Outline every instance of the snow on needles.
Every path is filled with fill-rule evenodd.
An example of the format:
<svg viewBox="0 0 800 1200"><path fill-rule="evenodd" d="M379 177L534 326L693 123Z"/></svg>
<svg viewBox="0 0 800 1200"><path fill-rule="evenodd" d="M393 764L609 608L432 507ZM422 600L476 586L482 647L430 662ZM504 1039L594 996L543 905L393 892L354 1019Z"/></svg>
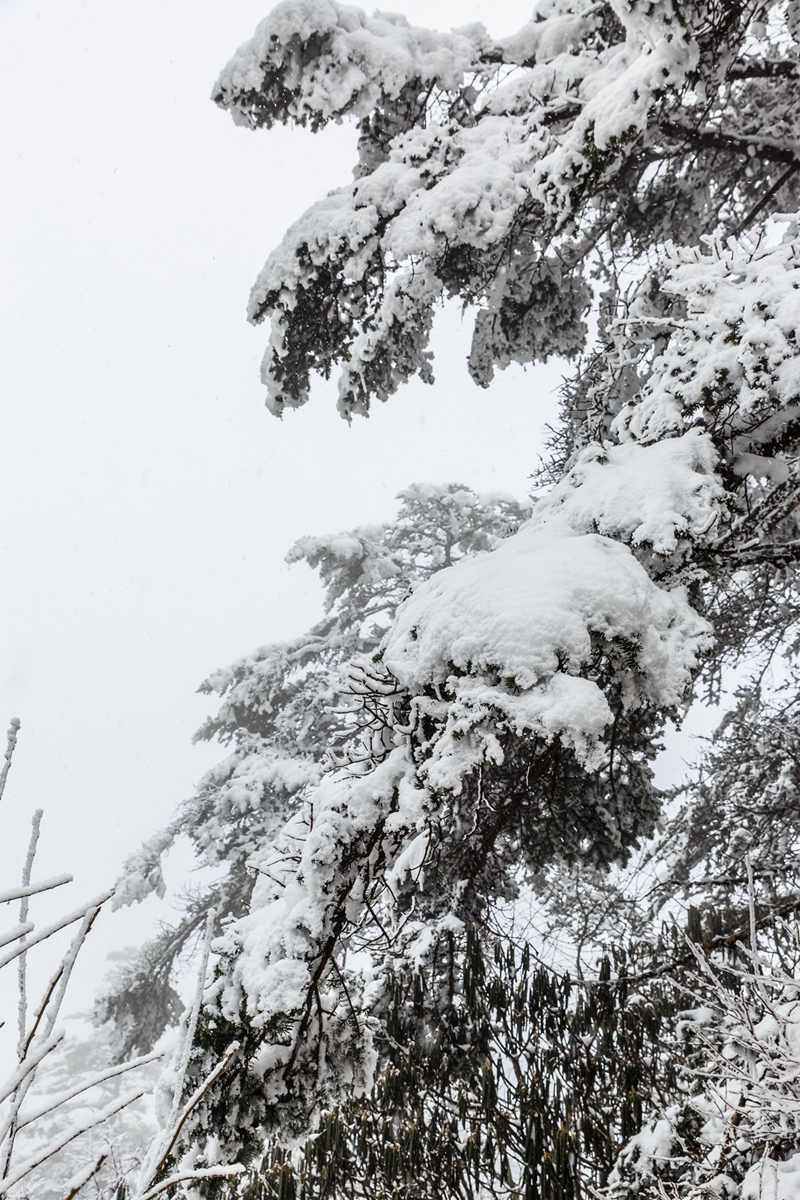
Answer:
<svg viewBox="0 0 800 1200"><path fill-rule="evenodd" d="M794 417L800 400L800 369L797 351L797 331L800 326L800 259L793 239L772 246L763 234L758 240L705 238L705 246L668 248L669 272L663 289L687 300L688 313L677 325L664 353L656 360L651 378L641 393L615 419L617 435L650 443L683 427L688 412L711 425L716 413L729 407L733 416L733 432L741 435L734 443L734 452L746 452L752 445L771 441L778 425ZM784 219L796 223L796 214Z"/></svg>
<svg viewBox="0 0 800 1200"><path fill-rule="evenodd" d="M533 732L547 743L558 737L588 770L598 768L612 711L603 688L603 662L625 706L679 704L701 653L710 641L710 626L691 608L683 588L659 587L624 542L583 529L591 510L618 534L672 551L679 532L698 534L714 515L713 453L701 434L694 432L655 447L622 446L582 455L571 476L535 509L533 518L493 550L473 555L435 573L403 603L384 643L383 664L411 698L411 725L426 717L434 729L422 759L412 749L407 727L395 727L394 745L381 761L334 770L324 777L263 859L253 864L260 875L250 915L232 924L216 949L232 964L216 989L221 1011L230 1019L244 1002L256 1025L264 1027L279 1014L298 1020L338 913L344 912L355 929L365 900L361 865L378 855L392 879L423 867L427 823L481 761L502 761L502 729ZM370 1053L366 1027L361 1051L346 1050L349 1066L365 1087L369 1077L360 1055ZM347 975L350 998L370 987L368 976ZM274 1046L261 1066L279 1071L284 1060ZM341 1013L332 998L328 1021L338 1023ZM584 487L589 492L583 517L579 500Z"/></svg>
<svg viewBox="0 0 800 1200"><path fill-rule="evenodd" d="M228 102L236 123L254 123L248 107L226 99L263 88L271 70L282 69L299 88L299 96L274 112L274 119L318 123L347 113L363 118L385 96L396 97L409 79L418 79L420 86L458 87L479 51L489 40L484 27L477 24L450 34L411 26L403 15L382 12L368 17L361 9L329 0L284 0L259 25L252 39L243 45L222 72L212 94L220 102ZM319 66L310 64L302 48L310 43L325 47L326 59Z"/></svg>
<svg viewBox="0 0 800 1200"><path fill-rule="evenodd" d="M432 785L459 791L463 774L474 766L480 751L458 745L479 721L500 716L519 732L529 730L549 740L559 735L589 768L599 766L599 739L613 716L599 683L581 677L597 654L598 645L620 648L630 664L621 672L624 703L677 704L684 695L700 652L710 639L709 625L691 609L683 589L663 590L654 583L627 547L602 535L574 533L560 514L543 528L532 522L490 554L467 560L423 583L401 608L387 640L383 661L403 685L418 696L431 688L439 697L416 702L430 712L448 708L447 732L432 756L437 766L427 768Z"/></svg>
<svg viewBox="0 0 800 1200"><path fill-rule="evenodd" d="M680 545L707 533L716 520L724 492L714 475L717 457L710 435L695 427L683 435L645 446L630 442L618 446L593 444L582 451L571 469L535 508L534 523L540 525L560 512L575 532L599 532L639 546L648 544L657 555L673 555Z"/></svg>

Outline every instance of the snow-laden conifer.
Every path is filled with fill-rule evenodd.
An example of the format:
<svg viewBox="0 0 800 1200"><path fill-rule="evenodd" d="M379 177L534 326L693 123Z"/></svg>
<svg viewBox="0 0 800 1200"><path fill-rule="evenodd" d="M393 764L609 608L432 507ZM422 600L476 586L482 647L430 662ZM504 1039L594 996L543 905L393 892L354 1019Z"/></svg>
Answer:
<svg viewBox="0 0 800 1200"><path fill-rule="evenodd" d="M182 1149L202 1171L226 1159L256 1163L267 1146L262 1185L326 1190L319 1140L293 1159L278 1149L320 1121L343 1194L390 1195L400 1179L419 1194L573 1197L608 1185L614 1157L646 1118L660 1136L696 1080L716 1079L712 1042L679 1077L680 1011L699 977L690 947L645 920L672 911L705 862L735 869L730 830L754 870L748 911L741 888L722 915L708 892L689 908L689 932L712 958L766 922L770 928L796 904L792 871L757 855L734 765L745 761L767 840L779 859L795 834L780 802L794 785L789 723L766 742L759 731L795 700L770 698L767 665L796 650L800 406L797 193L798 24L796 4L543 0L517 35L497 41L479 24L441 34L331 0L284 0L222 71L213 96L242 125L358 123L354 179L304 213L269 257L251 293L250 319L271 321L263 376L273 414L306 402L312 374L338 375L338 408L349 420L414 376L434 382L429 338L436 301L457 296L475 317L469 372L484 387L507 364L577 357L541 493L528 520L496 543L469 538L444 555L435 531L451 529L454 512L429 507L424 546L408 528L303 543L296 554L319 566L333 602L326 622L289 647L270 647L211 680L226 697L208 731L234 739L234 753L181 813L202 856L229 859L228 908L185 1082L196 1089L236 1040L240 1047L186 1124ZM651 770L663 730L704 690L717 697L725 670L751 668L757 678L728 730L743 730L730 755L711 755L705 780L651 852L661 855L650 894L627 920L623 877L604 935L638 929L641 945L612 960L581 981L581 999L519 980L538 1037L592 1051L576 1076L535 1093L542 1122L515 1142L508 1116L488 1129L506 1104L523 1129L527 1102L503 1074L514 1057L510 1032L497 1033L515 987L474 968L481 944L504 951L503 909L531 879L577 896L582 869L595 896L612 895L597 875L654 833L661 800ZM630 1090L596 1110L586 1078L600 1078L625 1034ZM418 1119L401 1144L403 1071L428 1081ZM130 868L130 893L159 884L157 859L172 833ZM637 1074L632 1062L663 1017L669 1034ZM384 1151L378 1184L362 1166L376 1136ZM679 1171L653 1184L687 1188L708 1177ZM769 877L777 882L769 913L752 916ZM474 1174L443 1168L457 1145ZM355 1151L346 1129L359 1110L365 1132ZM553 1119L567 1088L572 1129ZM482 1061L482 1118L470 1108ZM554 1008L552 1027L535 1025L546 1002ZM380 1101L384 1124L370 1124L369 1105ZM718 825L694 842L693 821Z"/></svg>

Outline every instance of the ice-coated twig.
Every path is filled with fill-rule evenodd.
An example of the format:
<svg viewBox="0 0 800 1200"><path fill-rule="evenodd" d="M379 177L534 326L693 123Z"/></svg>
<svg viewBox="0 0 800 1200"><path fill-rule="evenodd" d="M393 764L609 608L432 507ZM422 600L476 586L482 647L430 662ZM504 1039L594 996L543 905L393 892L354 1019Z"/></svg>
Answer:
<svg viewBox="0 0 800 1200"><path fill-rule="evenodd" d="M69 947L52 977L37 1011L33 1024L26 1041L26 1049L31 1046L41 1023L45 1039L49 1037L57 1019L77 956L84 943L103 904L113 892L113 889L89 903L85 908L80 925Z"/></svg>
<svg viewBox="0 0 800 1200"><path fill-rule="evenodd" d="M99 1157L94 1164L90 1164L82 1170L68 1182L69 1191L64 1200L73 1200L90 1180L97 1175L109 1157L108 1152L103 1152Z"/></svg>
<svg viewBox="0 0 800 1200"><path fill-rule="evenodd" d="M102 904L114 893L112 889L64 917L59 919L29 938L23 946L17 946L0 957L0 970L4 967L21 953L28 950L38 943L45 940L69 925L83 919L88 912L99 909Z"/></svg>
<svg viewBox="0 0 800 1200"><path fill-rule="evenodd" d="M18 929L22 932L16 949L18 992L17 1017L17 1056L19 1064L24 1061L26 1049L27 1003L27 958L26 954L27 934L33 930L28 918L29 896L24 893L20 902ZM11 1102L10 1113L0 1141L5 1141L2 1161L3 1177L7 1174L13 1151L17 1130L17 1117L19 1106L33 1077L32 1072L27 1075L16 1090ZM30 886L33 864L39 839L43 809L37 809L32 818L30 838L22 873L21 889L25 893ZM16 731L13 726L9 733L9 743L4 770L7 776L16 739Z"/></svg>
<svg viewBox="0 0 800 1200"><path fill-rule="evenodd" d="M12 1172L5 1175L0 1182L0 1197L6 1194L11 1187L78 1137L101 1124L145 1094L145 1089L140 1089L118 1100L114 1101L98 1112L89 1112L83 1121L77 1122L20 1165Z"/></svg>
<svg viewBox="0 0 800 1200"><path fill-rule="evenodd" d="M31 1124L90 1089L137 1068L159 1060L164 1057L164 1051L155 1051L125 1062L116 1064L97 1073L68 1090L51 1097L37 1108L21 1113L17 1128L20 1130Z"/></svg>
<svg viewBox="0 0 800 1200"><path fill-rule="evenodd" d="M234 1177L243 1173L247 1169L241 1163L232 1165L190 1169L173 1174L140 1196L136 1196L136 1200L153 1200L171 1187L183 1182L200 1181L204 1179Z"/></svg>
<svg viewBox="0 0 800 1200"><path fill-rule="evenodd" d="M18 957L18 1057L22 1059L26 1038L27 1010L27 956L24 950ZM43 811L40 807L35 812L32 819L31 835L22 875L21 886L25 894L30 886L33 864L39 840ZM29 905L29 895L23 894L20 902L19 921L21 926L27 924ZM23 933L21 943L26 944L26 938Z"/></svg>
<svg viewBox="0 0 800 1200"><path fill-rule="evenodd" d="M0 935L0 947L19 941L24 935L33 931L34 925L32 921L27 921L23 924L19 924L6 932Z"/></svg>
<svg viewBox="0 0 800 1200"><path fill-rule="evenodd" d="M12 718L10 722L7 738L7 746L4 757L4 763L2 769L0 769L0 801L2 798L11 762L17 740L18 732L20 728L20 722L18 718Z"/></svg>
<svg viewBox="0 0 800 1200"><path fill-rule="evenodd" d="M64 1036L63 1032L59 1032L55 1036L39 1045L36 1050L28 1053L13 1073L0 1087L0 1104L5 1102L8 1098L20 1085L29 1073L35 1071L41 1061L60 1044Z"/></svg>
<svg viewBox="0 0 800 1200"><path fill-rule="evenodd" d="M43 812L38 809L33 818L32 829L20 885L0 892L0 905L20 901L18 925L0 936L0 969L18 960L18 1012L17 1065L5 1083L0 1083L0 1104L5 1109L0 1129L0 1197L6 1197L11 1189L67 1146L144 1095L147 1089L140 1087L96 1110L92 1104L82 1103L75 1118L68 1125L59 1120L56 1133L43 1145L28 1151L24 1162L13 1162L16 1136L52 1113L66 1114L66 1105L95 1088L162 1057L162 1052L154 1052L104 1069L22 1109L41 1063L61 1044L64 1034L54 1029L77 956L103 904L114 894L112 888L38 931L28 918L29 898L73 881L71 874L63 873L33 884L31 880ZM28 983L26 969L27 951L73 924L79 924L65 953L61 956L37 1006L28 1031ZM106 1152L84 1167L67 1183L65 1200L72 1200L100 1171L109 1156ZM16 719L11 722L4 765L0 771L0 798L5 785L20 724Z"/></svg>
<svg viewBox="0 0 800 1200"><path fill-rule="evenodd" d="M197 978L197 985L193 1002L186 1015L186 1026L176 1053L176 1066L174 1079L171 1085L173 1094L171 1112L162 1134L153 1141L139 1172L137 1185L132 1193L132 1200L150 1200L171 1184L167 1180L153 1187L153 1181L166 1164L187 1119L211 1086L227 1068L239 1049L239 1042L231 1043L218 1063L182 1105L184 1084L205 989L205 984L216 912L210 909L207 918L204 946ZM232 1173L229 1168L202 1168L171 1177L173 1183L209 1177L208 1170L219 1174Z"/></svg>
<svg viewBox="0 0 800 1200"><path fill-rule="evenodd" d="M27 896L36 895L74 881L72 875L64 873L25 887L16 887L4 892L0 892L0 904L9 903Z"/></svg>
<svg viewBox="0 0 800 1200"><path fill-rule="evenodd" d="M199 1013L203 997L214 922L216 915L212 908L207 916L203 951L198 971L195 994L191 1008L185 1014L186 1026L179 1044L174 1080L172 1084L172 1106L170 1116L160 1137L155 1138L140 1168L138 1187L135 1193L136 1200L140 1200L167 1157L174 1143L179 1120L182 1125L185 1120L181 1110L181 1100Z"/></svg>
<svg viewBox="0 0 800 1200"><path fill-rule="evenodd" d="M77 956L100 909L100 905L112 892L102 895L99 903L95 901L84 907L80 926L44 993L30 1031L22 1043L19 1057L21 1063L25 1061L31 1051L37 1049L37 1041L49 1042ZM34 1066L24 1077L12 1095L8 1113L0 1135L0 1143L3 1147L2 1156L2 1179L5 1184L8 1177L15 1139L20 1108L33 1082L36 1068Z"/></svg>
<svg viewBox="0 0 800 1200"><path fill-rule="evenodd" d="M172 1110L167 1127L167 1133L173 1128L179 1117L184 1080L189 1063L197 1023L205 989L206 976L216 913L212 908L207 915L206 928L202 957L198 971L197 982L194 999L189 1015L177 1066Z"/></svg>

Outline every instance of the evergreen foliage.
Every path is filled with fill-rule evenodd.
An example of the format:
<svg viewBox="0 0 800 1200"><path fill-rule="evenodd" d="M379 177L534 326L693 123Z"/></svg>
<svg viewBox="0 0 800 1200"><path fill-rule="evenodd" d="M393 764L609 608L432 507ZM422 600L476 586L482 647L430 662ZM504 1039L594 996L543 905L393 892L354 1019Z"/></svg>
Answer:
<svg viewBox="0 0 800 1200"><path fill-rule="evenodd" d="M800 5L752 0L542 0L518 35L497 41L479 24L445 35L329 0L284 0L222 71L213 96L242 125L358 123L354 181L311 206L269 258L251 293L250 319L272 321L263 374L273 414L306 402L312 373L337 375L341 415L365 414L414 374L433 382L429 337L434 303L455 296L475 313L469 371L483 387L508 363L575 357L549 462L529 515L505 497L479 498L462 487L410 489L396 524L301 542L292 553L321 572L328 614L304 639L260 651L207 681L224 703L200 733L234 745L165 832L129 864L129 899L160 886L159 855L183 829L204 862L226 864L223 880L191 903L184 924L145 952L164 999L150 1033L169 1018L169 968L209 906L223 918L185 1080L186 1095L200 1095L174 1146L175 1168L201 1172L238 1162L246 1173L200 1184L205 1195L265 1197L444 1195L560 1200L600 1194L748 1197L771 1170L778 1200L797 1194L797 955L791 918L796 910L796 686L800 405L797 109ZM653 785L653 765L664 729L699 698L716 700L733 677L740 696L677 812ZM104 1005L134 1040L143 997L128 977ZM544 907L537 933L517 939L512 915L532 890ZM554 927L573 938L575 977L548 950ZM630 855L656 833L647 850L649 883Z"/></svg>
<svg viewBox="0 0 800 1200"><path fill-rule="evenodd" d="M397 520L328 536L301 539L287 555L288 562L305 563L318 573L324 588L325 618L291 644L269 644L208 677L199 690L224 698L220 710L199 729L197 739L217 739L232 748L230 755L201 781L196 794L180 806L170 824L130 859L116 903L136 901L151 891L163 892L161 858L180 836L189 836L199 864L220 870L218 882L184 896L185 915L176 927L166 926L117 975L97 1004L98 1019L113 1022L120 1055L150 1046L182 1010L170 981L183 954L201 932L211 908L222 918L246 913L255 881L249 860L274 838L296 806L303 788L318 782L324 765L340 752L351 731L361 686L351 669L346 680L342 673L354 662L374 654L397 609L414 584L470 554L488 550L519 527L531 509L505 494L478 494L461 485L415 485L401 493Z"/></svg>

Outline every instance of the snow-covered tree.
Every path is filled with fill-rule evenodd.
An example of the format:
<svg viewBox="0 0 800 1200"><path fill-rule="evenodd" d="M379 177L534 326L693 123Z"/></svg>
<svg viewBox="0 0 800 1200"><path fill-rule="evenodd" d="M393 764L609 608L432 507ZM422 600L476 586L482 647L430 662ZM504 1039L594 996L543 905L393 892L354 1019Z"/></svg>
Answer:
<svg viewBox="0 0 800 1200"><path fill-rule="evenodd" d="M195 795L179 806L171 823L130 859L114 903L128 903L164 889L161 859L179 837L189 837L199 864L218 873L216 881L183 896L184 915L176 926L167 925L128 962L118 969L96 1008L100 1021L113 1021L119 1053L148 1049L167 1026L183 1009L174 987L176 966L202 930L211 908L222 918L246 914L255 881L250 861L268 845L294 810L304 789L316 785L352 733L352 718L363 691L358 662L374 655L401 602L417 583L468 555L488 550L515 531L530 513L530 507L500 493L479 495L461 484L415 485L401 493L397 519L333 535L303 538L288 552L288 562L305 563L317 571L324 588L325 618L291 643L269 644L208 677L199 690L224 697L219 712L199 729L197 739L217 739L233 748L231 754L202 780Z"/></svg>
<svg viewBox="0 0 800 1200"><path fill-rule="evenodd" d="M433 382L429 337L434 303L452 295L475 313L469 372L484 387L508 363L577 357L547 472L528 521L495 543L467 540L449 558L431 531L392 574L389 533L302 544L297 554L321 568L332 603L328 622L291 647L271 648L211 680L228 698L207 731L235 738L234 757L208 777L185 814L203 856L231 857L228 912L185 1083L190 1089L227 1063L185 1126L177 1157L205 1168L227 1160L258 1161L270 1130L295 1138L327 1112L321 1144L354 1145L339 1128L341 1105L364 1103L364 1153L380 1144L402 1168L385 1169L386 1194L413 1177L415 1135L436 1162L435 1121L451 1112L439 1159L458 1146L478 1170L464 1195L577 1196L585 1157L588 1185L607 1182L590 1138L549 1121L547 1138L502 1139L473 1113L476 1064L487 1064L486 1089L521 1114L504 1072L515 1061L512 1033L498 1034L513 986L473 998L475 946L503 955L502 912L525 880L562 867L602 872L653 832L661 801L651 776L662 730L704 689L716 697L725 669L755 672L729 727L730 751L715 753L662 861L661 883L691 885L703 863L739 876L747 851L756 867L753 888L774 887L773 919L796 899L792 866L795 692L770 695L770 670L796 651L800 408L797 101L800 5L774 0L542 0L518 35L497 41L476 24L446 35L329 0L285 0L225 67L213 95L242 125L358 123L354 180L309 209L269 258L251 293L250 318L272 321L263 374L272 413L304 403L312 373L338 373L339 409L349 420L414 376ZM610 983L598 976L578 1003L521 980L532 1023L528 1072L541 1044L591 1047L597 1034L577 1021ZM672 977L675 1005L686 987L687 948L657 945L664 961L637 971L641 984ZM633 1093L597 1126L615 1148L643 1119ZM439 1069L410 1128L396 1073L425 1071ZM296 1188L298 1175L269 1142L269 1187ZM157 845L131 871L131 893L158 883ZM638 990L631 1036L656 1027L651 994ZM619 1045L629 1000L609 1023L604 1053ZM458 1188L421 1172L418 1195ZM541 1006L551 1002L559 1017L538 1043ZM553 1081L539 1092L538 1113L563 1094ZM742 915L733 901L726 936L737 939ZM746 807L754 794L764 831L756 835ZM307 1196L329 1186L310 1168ZM654 1110L674 1062L648 1096ZM370 1125L369 1105L382 1105L382 1123Z"/></svg>

